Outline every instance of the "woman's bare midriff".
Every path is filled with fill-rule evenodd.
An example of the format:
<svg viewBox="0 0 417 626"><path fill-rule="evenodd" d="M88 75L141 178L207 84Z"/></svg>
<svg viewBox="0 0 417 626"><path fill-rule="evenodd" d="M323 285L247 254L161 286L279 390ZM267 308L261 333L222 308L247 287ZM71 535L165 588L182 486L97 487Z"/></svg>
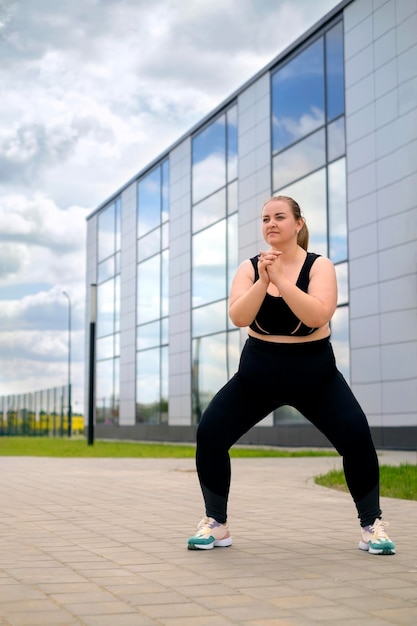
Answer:
<svg viewBox="0 0 417 626"><path fill-rule="evenodd" d="M269 335L265 335L257 333L248 327L248 334L253 337L264 341L276 343L306 343L326 338L330 336L330 328L328 324L326 324L307 336Z"/></svg>

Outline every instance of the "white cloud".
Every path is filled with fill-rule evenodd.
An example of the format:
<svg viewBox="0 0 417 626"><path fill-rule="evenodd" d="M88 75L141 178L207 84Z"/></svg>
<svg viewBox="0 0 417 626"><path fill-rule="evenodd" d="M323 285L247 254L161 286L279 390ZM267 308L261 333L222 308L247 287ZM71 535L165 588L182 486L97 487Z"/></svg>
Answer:
<svg viewBox="0 0 417 626"><path fill-rule="evenodd" d="M86 216L97 206L287 46L338 2L334 1L230 0L76 0L64 4L51 0L0 0L0 82L3 86L0 101L0 323L2 329L0 357L1 394L9 389L27 391L65 382L66 306L62 291L69 292L73 306L75 332L83 332ZM74 378L82 396L83 355L81 349L74 354Z"/></svg>
<svg viewBox="0 0 417 626"><path fill-rule="evenodd" d="M40 193L35 193L33 197L27 197L17 194L4 195L0 201L0 210L1 236L3 240L29 244L35 246L40 246L60 255L73 251L80 251L84 249L85 239L85 220L87 216L87 210L73 205L66 210L59 209L52 199Z"/></svg>

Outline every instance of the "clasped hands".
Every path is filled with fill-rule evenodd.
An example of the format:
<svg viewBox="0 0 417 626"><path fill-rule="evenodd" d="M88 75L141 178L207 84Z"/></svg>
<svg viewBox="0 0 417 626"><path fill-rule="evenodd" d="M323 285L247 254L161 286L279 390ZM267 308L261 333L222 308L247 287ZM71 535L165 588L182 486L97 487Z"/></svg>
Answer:
<svg viewBox="0 0 417 626"><path fill-rule="evenodd" d="M280 259L282 252L272 249L260 252L258 260L258 270L260 279L267 283L271 282L275 283L283 274Z"/></svg>

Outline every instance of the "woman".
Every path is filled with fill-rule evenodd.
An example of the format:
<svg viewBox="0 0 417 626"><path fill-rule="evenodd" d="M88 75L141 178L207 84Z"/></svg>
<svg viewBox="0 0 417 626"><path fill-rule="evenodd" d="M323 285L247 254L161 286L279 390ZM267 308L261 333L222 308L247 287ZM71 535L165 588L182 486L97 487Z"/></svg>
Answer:
<svg viewBox="0 0 417 626"><path fill-rule="evenodd" d="M279 406L292 405L297 409L328 438L342 457L347 484L358 511L362 534L359 548L374 554L395 554L395 546L386 533L386 523L381 521L381 510L379 504L379 465L366 417L336 365L330 341L330 321L337 305L337 287L334 266L328 258L307 252L308 230L297 201L285 196L276 196L265 202L262 213L262 234L270 249L240 264L233 281L229 303L229 316L237 327L248 327L249 336L241 354L238 372L214 397L204 413L197 431L196 464L207 515L200 523L195 535L188 539L188 549L210 549L216 546L231 546L232 540L227 523L227 506L230 483L230 464L229 449L241 436Z"/></svg>

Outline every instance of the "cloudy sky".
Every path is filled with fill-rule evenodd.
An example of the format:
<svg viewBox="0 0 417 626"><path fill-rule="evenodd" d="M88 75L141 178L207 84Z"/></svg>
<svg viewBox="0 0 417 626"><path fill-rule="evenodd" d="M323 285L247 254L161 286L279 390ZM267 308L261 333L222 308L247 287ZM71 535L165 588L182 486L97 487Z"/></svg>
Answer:
<svg viewBox="0 0 417 626"><path fill-rule="evenodd" d="M68 300L62 291L70 296L72 316L72 380L74 388L74 412L83 410L86 215L258 71L339 2L332 0L153 0L0 0L0 396L49 388L66 383L68 351Z"/></svg>

